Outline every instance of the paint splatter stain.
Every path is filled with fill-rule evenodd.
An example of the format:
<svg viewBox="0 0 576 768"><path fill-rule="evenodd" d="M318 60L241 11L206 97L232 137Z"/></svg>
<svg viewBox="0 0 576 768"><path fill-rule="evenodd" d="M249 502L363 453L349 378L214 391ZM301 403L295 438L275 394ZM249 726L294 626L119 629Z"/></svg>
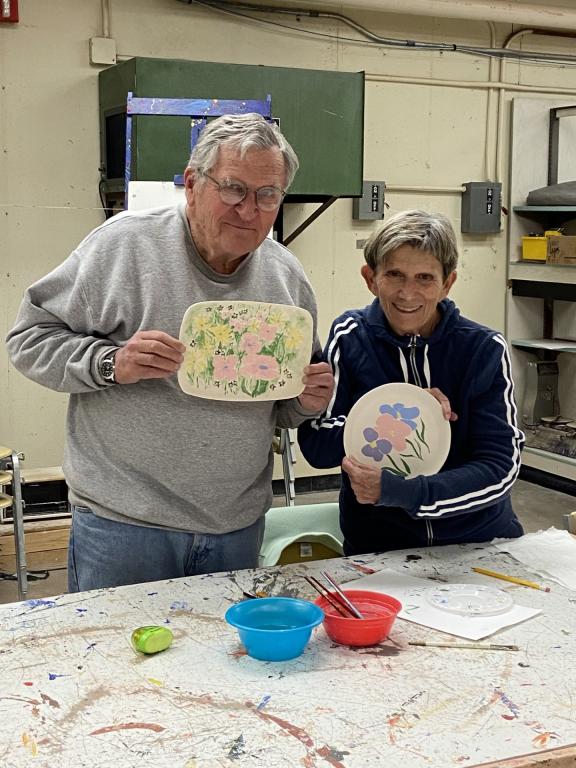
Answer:
<svg viewBox="0 0 576 768"><path fill-rule="evenodd" d="M239 735L232 744L230 749L228 753L228 757L232 760L236 760L242 757L245 753L244 746L245 748L245 742L243 734Z"/></svg>
<svg viewBox="0 0 576 768"><path fill-rule="evenodd" d="M264 719L276 723L281 728L299 741L307 747L310 748L314 746L313 740L308 733L301 728L285 720L267 713L265 712L258 712L259 716ZM251 708L254 706L250 703L247 705Z"/></svg>
<svg viewBox="0 0 576 768"><path fill-rule="evenodd" d="M27 681L26 680L23 684L26 686L33 686L33 682Z"/></svg>
<svg viewBox="0 0 576 768"><path fill-rule="evenodd" d="M358 562L353 562L352 564L353 568L365 574L372 574L376 572L375 569Z"/></svg>
<svg viewBox="0 0 576 768"><path fill-rule="evenodd" d="M161 681L157 679L153 678L148 678L148 682L159 687L163 687L164 685L165 684Z"/></svg>
<svg viewBox="0 0 576 768"><path fill-rule="evenodd" d="M54 673L48 673L48 679L52 681L60 677L64 677L66 675Z"/></svg>
<svg viewBox="0 0 576 768"><path fill-rule="evenodd" d="M55 607L57 603L53 600L39 599L32 599L24 602L28 607L33 609L39 607Z"/></svg>
<svg viewBox="0 0 576 768"><path fill-rule="evenodd" d="M554 733L550 732L544 732L534 737L532 741L533 745L537 748L543 748L548 746L550 740L557 739L558 735Z"/></svg>
<svg viewBox="0 0 576 768"><path fill-rule="evenodd" d="M42 701L52 707L57 709L61 708L59 702L47 695L42 693L40 696Z"/></svg>
<svg viewBox="0 0 576 768"><path fill-rule="evenodd" d="M139 729L150 730L158 733L164 731L166 727L152 723L130 722L128 723L121 723L114 725L103 727L89 733L89 735L98 735L117 731L126 730Z"/></svg>
<svg viewBox="0 0 576 768"><path fill-rule="evenodd" d="M269 701L270 701L271 697L270 695L265 695L257 706L257 710L260 711L266 706Z"/></svg>
<svg viewBox="0 0 576 768"><path fill-rule="evenodd" d="M500 699L505 706L509 709L513 716L514 717L502 716L506 719L514 719L520 717L520 711L518 707L514 704L504 692L497 688L496 687L495 693Z"/></svg>
<svg viewBox="0 0 576 768"><path fill-rule="evenodd" d="M38 750L37 744L34 738L26 733L22 733L21 739L23 746L30 752L33 757L37 756Z"/></svg>
<svg viewBox="0 0 576 768"><path fill-rule="evenodd" d="M190 611L189 606L187 602L183 601L174 601L170 606L170 610L186 611Z"/></svg>
<svg viewBox="0 0 576 768"><path fill-rule="evenodd" d="M345 768L341 761L351 752L336 749L336 748L325 746L317 749L317 754L330 764L336 768Z"/></svg>

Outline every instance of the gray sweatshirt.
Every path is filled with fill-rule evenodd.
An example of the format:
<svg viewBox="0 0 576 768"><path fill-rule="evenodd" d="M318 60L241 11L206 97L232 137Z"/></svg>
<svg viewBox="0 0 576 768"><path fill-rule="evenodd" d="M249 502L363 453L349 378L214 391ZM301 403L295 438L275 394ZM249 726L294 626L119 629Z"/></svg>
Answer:
<svg viewBox="0 0 576 768"><path fill-rule="evenodd" d="M139 330L161 330L177 338L184 312L192 303L209 300L253 300L301 306L311 312L314 322L315 350L319 347L316 334L316 307L313 291L298 260L285 248L269 238L230 275L217 274L197 255L183 206L120 213L89 234L65 262L26 291L15 325L7 337L8 352L16 368L33 380L51 389L70 393L63 467L73 503L90 507L98 515L119 521L204 533L224 533L249 526L269 508L272 498L271 482L273 466L271 446L275 426L294 427L311 416L294 400L238 402L214 401L183 394L175 376L162 380L145 380L129 385L106 384L97 373L96 361L108 348L121 346Z"/></svg>

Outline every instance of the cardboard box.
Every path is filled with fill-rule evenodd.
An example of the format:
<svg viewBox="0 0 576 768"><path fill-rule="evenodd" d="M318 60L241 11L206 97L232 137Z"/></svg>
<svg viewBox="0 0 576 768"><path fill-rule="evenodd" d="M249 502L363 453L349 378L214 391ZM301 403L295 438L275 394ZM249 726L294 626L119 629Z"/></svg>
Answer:
<svg viewBox="0 0 576 768"><path fill-rule="evenodd" d="M552 236L548 237L547 257L547 263L554 264L571 265L576 267L576 236L569 236L562 235L558 236Z"/></svg>

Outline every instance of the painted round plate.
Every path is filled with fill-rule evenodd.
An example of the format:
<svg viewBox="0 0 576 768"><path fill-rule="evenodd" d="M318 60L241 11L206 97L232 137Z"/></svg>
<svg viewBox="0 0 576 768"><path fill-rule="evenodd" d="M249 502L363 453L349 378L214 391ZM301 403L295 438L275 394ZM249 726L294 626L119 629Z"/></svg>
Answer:
<svg viewBox="0 0 576 768"><path fill-rule="evenodd" d="M514 602L509 594L498 588L473 584L446 584L427 591L426 597L428 602L434 607L451 613L468 616L489 616L503 613L513 608Z"/></svg>
<svg viewBox="0 0 576 768"><path fill-rule="evenodd" d="M209 399L235 401L280 400L298 396L305 389L302 380L304 367L310 362L312 349L313 321L309 311L296 306L246 301L234 301L224 302L209 301L197 303L188 308L182 321L179 338L186 347L184 359L178 374L179 387L187 394Z"/></svg>
<svg viewBox="0 0 576 768"><path fill-rule="evenodd" d="M449 452L451 436L449 422L444 419L440 404L428 391L408 383L389 383L373 389L360 398L349 412L344 429L344 446L346 454L369 466L386 469L399 476L410 477L435 474L441 469Z"/></svg>

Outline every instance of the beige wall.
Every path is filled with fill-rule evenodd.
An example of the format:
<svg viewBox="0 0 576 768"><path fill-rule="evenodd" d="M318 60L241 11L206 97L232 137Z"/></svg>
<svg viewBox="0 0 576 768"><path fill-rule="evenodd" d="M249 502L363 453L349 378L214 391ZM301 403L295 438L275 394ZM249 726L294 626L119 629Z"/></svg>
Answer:
<svg viewBox="0 0 576 768"><path fill-rule="evenodd" d="M286 32L172 0L111 0L111 33L121 57L146 56L366 72L365 178L386 180L389 212L416 206L447 213L459 229L461 183L493 177L497 169L507 169L508 105L513 92L506 92L501 130L501 154L496 158L498 96L482 86L490 77L489 60L456 54L396 50L309 37L297 32ZM20 24L0 26L0 331L2 338L13 322L24 288L59 263L89 230L103 221L97 191L99 156L97 78L100 67L89 64L89 38L102 35L101 0L20 0ZM375 225L351 220L351 200L340 200L293 243L292 249L303 262L318 295L323 340L333 317L348 307L364 305L370 299L358 272L363 258L355 242L366 237ZM3 344L0 348L0 442L26 452L26 467L57 465L61 462L66 397L32 384L10 367ZM460 273L453 296L466 315L504 330L507 245L505 232L493 237L462 236ZM347 10L348 15L378 34L394 37L491 46L489 24ZM536 86L544 96L557 86L576 90L576 69L507 64L507 81ZM334 20L297 21L293 18L274 16L274 22L350 38L355 33ZM572 51L573 41L538 37L530 44L553 52ZM285 230L289 232L300 222L311 206L287 206ZM512 30L511 25L495 25L498 46ZM381 81L382 76L421 79L423 83ZM438 80L459 81L450 85L438 84ZM299 461L298 473L309 472Z"/></svg>

